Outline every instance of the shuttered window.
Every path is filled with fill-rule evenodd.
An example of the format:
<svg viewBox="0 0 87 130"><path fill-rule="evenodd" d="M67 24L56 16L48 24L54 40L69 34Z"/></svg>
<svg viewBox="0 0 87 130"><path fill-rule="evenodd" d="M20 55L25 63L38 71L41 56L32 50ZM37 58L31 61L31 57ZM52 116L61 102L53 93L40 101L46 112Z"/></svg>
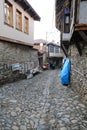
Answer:
<svg viewBox="0 0 87 130"><path fill-rule="evenodd" d="M24 20L24 32L28 34L29 32L29 20L25 15Z"/></svg>
<svg viewBox="0 0 87 130"><path fill-rule="evenodd" d="M70 31L70 12L68 8L67 7L64 11L64 33L69 33Z"/></svg>
<svg viewBox="0 0 87 130"><path fill-rule="evenodd" d="M49 46L49 51L53 53L54 53L54 46L50 45Z"/></svg>
<svg viewBox="0 0 87 130"><path fill-rule="evenodd" d="M5 0L4 7L4 12L5 20L4 18L5 23L6 23L11 26L13 26L13 7L11 3L6 0Z"/></svg>
<svg viewBox="0 0 87 130"><path fill-rule="evenodd" d="M22 30L22 14L17 8L16 11L16 29L20 30L21 32Z"/></svg>

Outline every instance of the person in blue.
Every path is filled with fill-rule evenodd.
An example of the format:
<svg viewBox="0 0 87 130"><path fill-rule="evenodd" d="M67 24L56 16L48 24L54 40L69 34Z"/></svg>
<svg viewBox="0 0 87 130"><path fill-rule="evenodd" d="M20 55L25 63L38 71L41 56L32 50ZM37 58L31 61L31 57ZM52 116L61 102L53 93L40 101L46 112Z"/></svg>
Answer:
<svg viewBox="0 0 87 130"><path fill-rule="evenodd" d="M50 69L54 70L55 68L55 64L54 63L50 63Z"/></svg>

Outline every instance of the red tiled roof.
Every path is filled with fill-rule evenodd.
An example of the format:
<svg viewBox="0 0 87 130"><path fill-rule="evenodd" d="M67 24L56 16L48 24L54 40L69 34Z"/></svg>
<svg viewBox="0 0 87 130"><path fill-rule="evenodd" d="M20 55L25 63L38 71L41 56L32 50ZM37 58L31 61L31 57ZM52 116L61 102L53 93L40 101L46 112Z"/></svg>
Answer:
<svg viewBox="0 0 87 130"><path fill-rule="evenodd" d="M46 40L42 39L36 39L35 41L34 39L34 44L38 44L43 43L44 44L48 43Z"/></svg>

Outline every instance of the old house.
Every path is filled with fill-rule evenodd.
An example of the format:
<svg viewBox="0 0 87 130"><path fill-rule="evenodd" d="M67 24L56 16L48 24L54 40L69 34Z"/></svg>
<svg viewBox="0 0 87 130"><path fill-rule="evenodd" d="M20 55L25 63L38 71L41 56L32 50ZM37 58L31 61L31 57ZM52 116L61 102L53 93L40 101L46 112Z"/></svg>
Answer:
<svg viewBox="0 0 87 130"><path fill-rule="evenodd" d="M87 100L87 14L86 16L87 8L87 1L85 0L56 0L56 26L61 32L61 46L65 54L65 55L69 57L71 61L71 85L73 89L80 93L84 100Z"/></svg>
<svg viewBox="0 0 87 130"><path fill-rule="evenodd" d="M38 55L39 65L42 67L44 63L46 63L47 60L46 55L46 49L47 41L43 39L38 39L34 40L34 47L32 47L38 50Z"/></svg>
<svg viewBox="0 0 87 130"><path fill-rule="evenodd" d="M47 51L48 49L47 54L47 58L49 63L51 63L55 64L56 67L59 68L62 66L62 62L64 55L64 54L60 46L57 44L51 42L47 44L47 49L48 47Z"/></svg>
<svg viewBox="0 0 87 130"><path fill-rule="evenodd" d="M27 1L28 0L0 0L0 79L2 82L7 80L8 82L8 78L12 77L14 72L15 71L19 71L20 73L24 73L32 67L34 67L38 65L37 51L34 48L33 50L34 36L34 20L35 20L39 21L40 19L39 15L36 12Z"/></svg>

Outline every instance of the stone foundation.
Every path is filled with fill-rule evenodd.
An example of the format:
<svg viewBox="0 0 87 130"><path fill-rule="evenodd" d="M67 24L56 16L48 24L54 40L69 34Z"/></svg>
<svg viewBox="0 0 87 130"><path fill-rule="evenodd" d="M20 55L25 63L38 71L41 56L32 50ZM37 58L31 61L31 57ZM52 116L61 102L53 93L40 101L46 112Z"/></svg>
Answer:
<svg viewBox="0 0 87 130"><path fill-rule="evenodd" d="M85 46L82 50L82 55L80 56L78 51L75 45L71 45L69 49L69 54L71 62L71 85L74 90L80 94L83 100L87 100L87 46Z"/></svg>
<svg viewBox="0 0 87 130"><path fill-rule="evenodd" d="M28 46L21 45L13 43L4 42L0 41L0 84L1 84L14 81L17 80L19 80L21 78L25 78L26 73L28 73L30 69L34 68L38 66L38 58L37 51L33 49Z"/></svg>

